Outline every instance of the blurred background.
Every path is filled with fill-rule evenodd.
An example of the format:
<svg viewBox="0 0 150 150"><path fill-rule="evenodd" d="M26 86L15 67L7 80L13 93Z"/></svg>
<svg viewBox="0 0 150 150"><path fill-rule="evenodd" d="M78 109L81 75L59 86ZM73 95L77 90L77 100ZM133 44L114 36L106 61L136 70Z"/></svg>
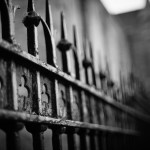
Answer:
<svg viewBox="0 0 150 150"><path fill-rule="evenodd" d="M147 113L149 113L149 108L150 78L150 73L149 69L150 63L150 4L148 0L88 0L50 0L52 12L54 29L54 37L56 45L60 39L60 14L62 10L64 12L67 26L68 38L69 42L73 42L73 25L75 25L77 30L77 44L80 60L83 60L84 55L83 50L85 47L88 54L89 46L88 41L91 41L94 57L94 64L97 77L99 72L103 72L107 74L111 80L115 82L119 87L124 80L124 83L131 81L128 80L131 76L137 79L144 88L144 93L142 96L137 95L136 101L137 101L138 108L141 107L141 109ZM27 51L27 36L26 29L23 24L22 21L27 12L27 0L13 0L14 5L20 5L21 9L17 10L15 19L16 29L16 37L17 42L21 45L22 50ZM39 49L40 59L45 62L46 60L45 40L42 26L40 25L38 28L38 33ZM37 12L45 19L45 0L35 0L35 7ZM31 136L25 129L19 133L24 135L22 141L26 146L21 147L25 150L27 145L32 145L25 143L31 142ZM51 146L50 142L51 137L49 133L45 133L45 140L48 145L46 147L48 150ZM57 63L61 70L62 67L62 62L60 53L57 49ZM85 83L84 74L84 70L82 65L80 69L82 74L81 80ZM69 60L70 68L73 75L74 73L73 64L72 59ZM73 54L69 51L68 55L70 56ZM33 148L28 146L28 150ZM64 144L64 149L68 149L67 148ZM0 149L5 149L4 147L0 147ZM97 83L99 87L101 86ZM64 140L66 138L64 135Z"/></svg>

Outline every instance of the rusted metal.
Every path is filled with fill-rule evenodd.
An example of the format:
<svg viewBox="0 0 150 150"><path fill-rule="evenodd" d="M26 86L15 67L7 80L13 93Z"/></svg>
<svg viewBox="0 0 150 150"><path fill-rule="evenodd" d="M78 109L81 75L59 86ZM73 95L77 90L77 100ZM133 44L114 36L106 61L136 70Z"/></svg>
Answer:
<svg viewBox="0 0 150 150"><path fill-rule="evenodd" d="M16 120L24 122L37 123L43 123L48 125L49 124L55 126L55 125L60 126L73 127L81 129L97 130L102 131L106 131L110 132L119 133L134 135L138 135L139 133L138 131L130 129L123 129L119 127L114 127L101 125L89 123L76 121L66 120L58 119L47 117L35 115L32 115L24 113L11 111L1 110L0 113L1 113L0 115L1 119L8 120Z"/></svg>
<svg viewBox="0 0 150 150"><path fill-rule="evenodd" d="M2 40L0 43L0 99L0 128L6 133L7 147L8 150L12 149L16 150L20 149L19 133L25 124L27 131L32 134L33 142L33 148L37 150L44 150L44 133L48 127L52 130L52 141L54 150L60 150L63 148L62 143L62 134L67 135L68 141L68 149L76 150L79 145L81 150L89 149L96 150L100 149L107 150L114 150L125 149L123 145L130 144L133 150L137 142L141 136L141 132L137 129L137 124L150 124L150 117L143 114L129 107L124 105L121 97L119 103L114 94L114 87L117 85L111 80L109 67L107 62L107 67L105 73L100 72L100 78L102 85L102 91L97 90L92 44L86 41L84 49L84 59L82 62L85 72L85 84L80 79L80 58L78 55L78 44L75 25L73 28L73 44L67 40L67 35L66 24L64 18L64 13L61 13L61 38L56 47L62 52L62 62L63 70L61 71L57 66L55 44L53 34L53 23L50 5L48 0L46 0L46 21L35 12L34 0L28 0L27 14L22 21L27 29L27 35L28 53L23 51L16 43L14 36L14 20L16 7L13 7L12 0L0 0L0 7L2 26ZM46 50L47 63L40 61L38 51L37 28L40 22L42 24L45 36ZM73 50L73 56L75 67L75 78L71 77L67 55L69 50ZM138 85L131 85L131 95L135 92L133 88ZM89 70L92 76L92 83L90 81ZM77 145L76 136L78 136L79 143ZM89 86L91 83L94 87ZM90 56L88 56L88 50Z"/></svg>
<svg viewBox="0 0 150 150"><path fill-rule="evenodd" d="M33 66L43 70L48 71L52 74L54 75L52 76L57 76L58 79L68 83L72 85L73 86L77 87L82 90L87 92L91 94L89 95L93 95L95 96L103 102L104 102L119 110L123 111L128 114L134 117L139 118L139 119L144 121L145 120L149 120L147 116L143 115L142 114L138 112L133 109L119 103L114 100L109 96L104 95L102 92L92 89L88 86L79 81L75 80L68 75L64 73L58 69L47 65L38 59L24 52L22 52L20 48L13 47L7 43L5 42L1 42L0 47L1 54L4 54L5 56L12 55L17 59L15 60L20 60L24 62L26 64L31 64L28 66Z"/></svg>

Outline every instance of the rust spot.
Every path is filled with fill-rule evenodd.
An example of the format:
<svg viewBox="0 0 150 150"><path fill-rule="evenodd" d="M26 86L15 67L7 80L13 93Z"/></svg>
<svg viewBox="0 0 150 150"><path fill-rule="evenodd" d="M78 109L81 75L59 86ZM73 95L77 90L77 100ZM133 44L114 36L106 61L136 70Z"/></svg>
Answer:
<svg viewBox="0 0 150 150"><path fill-rule="evenodd" d="M73 98L73 102L72 111L72 115L73 119L78 120L79 120L80 116L79 112L78 99L77 95L74 95Z"/></svg>
<svg viewBox="0 0 150 150"><path fill-rule="evenodd" d="M29 89L27 85L25 84L27 84L27 80L25 76L23 76L25 75L21 76L21 83L18 88L18 93L19 99L18 100L19 106L19 110L27 110L27 108L29 104L29 101L28 103L27 99L29 96Z"/></svg>
<svg viewBox="0 0 150 150"><path fill-rule="evenodd" d="M60 93L59 106L58 116L63 117L65 117L66 113L66 100L65 93L61 88Z"/></svg>
<svg viewBox="0 0 150 150"><path fill-rule="evenodd" d="M46 114L49 107L50 107L49 104L50 97L47 91L48 89L47 90L47 86L48 85L44 84L43 83L41 96L42 102L42 111L45 115Z"/></svg>

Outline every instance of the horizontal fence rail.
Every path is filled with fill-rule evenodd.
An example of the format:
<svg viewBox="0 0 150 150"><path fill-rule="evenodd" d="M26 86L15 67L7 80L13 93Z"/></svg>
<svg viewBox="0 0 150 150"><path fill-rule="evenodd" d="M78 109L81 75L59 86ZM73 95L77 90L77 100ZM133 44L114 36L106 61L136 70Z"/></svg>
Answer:
<svg viewBox="0 0 150 150"><path fill-rule="evenodd" d="M48 130L52 130L52 144L54 150L59 150L63 149L62 134L67 135L67 146L69 150L74 150L78 149L83 150L89 149L90 150L109 150L111 149L116 150L139 149L147 146L147 142L144 138L148 139L148 127L150 122L150 117L124 104L125 97L119 96L117 92L113 90L114 84L105 73L100 72L99 79L101 83L101 90L97 86L94 65L94 60L92 52L92 44L87 42L89 47L90 58L88 57L86 48L84 48L84 59L81 63L78 51L76 32L76 27L73 25L73 44L67 38L67 31L64 14L62 11L60 16L61 34L60 41L56 45L53 35L53 21L49 1L46 0L46 18L45 20L35 11L34 2L33 0L28 0L27 15L23 18L23 23L27 30L27 38L28 52L23 51L14 38L15 36L14 23L15 11L18 7L13 7L12 0L0 0L0 7L2 31L2 38L0 44L0 129L4 131L6 135L6 144L8 149L20 150L21 146L19 132L25 127L28 132L32 134L33 144L33 150L44 150L44 133ZM44 62L39 59L38 45L37 28L40 23L42 24L45 37L47 62ZM69 69L67 52L72 50L75 70L75 77L73 77ZM62 70L59 69L56 59L56 48L62 53ZM85 76L85 83L81 82L80 65L84 66ZM92 86L89 80L88 68L91 69Z"/></svg>

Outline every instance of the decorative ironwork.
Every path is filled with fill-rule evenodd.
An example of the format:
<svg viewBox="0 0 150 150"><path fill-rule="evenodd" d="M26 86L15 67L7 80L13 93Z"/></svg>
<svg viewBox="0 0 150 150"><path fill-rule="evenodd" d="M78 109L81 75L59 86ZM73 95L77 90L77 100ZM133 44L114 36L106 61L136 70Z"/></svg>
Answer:
<svg viewBox="0 0 150 150"><path fill-rule="evenodd" d="M102 87L101 91L98 90L96 84L97 78L95 74L93 50L91 42L86 42L84 49L84 60L80 64L80 58L78 55L78 43L76 27L73 25L73 43L69 42L67 38L67 30L63 11L61 14L61 38L57 45L55 45L53 34L53 21L49 1L46 0L46 21L35 11L34 0L28 0L27 14L23 20L24 25L27 29L27 38L28 52L23 52L14 39L14 25L15 11L18 7L13 7L11 0L0 0L0 8L2 28L2 40L0 43L0 119L0 128L6 133L8 150L12 149L16 150L20 150L19 131L25 126L28 132L32 134L34 150L44 150L44 137L43 133L48 129L52 129L52 141L54 150L62 150L62 134L66 134L68 137L68 148L73 150L77 149L77 139L80 140L79 148L82 150L89 148L93 150L102 149L108 150L112 148L116 150L128 148L132 141L136 141L136 144L132 144L132 149L139 148L139 139L144 140L144 136L138 133L142 133L137 127L138 124L149 125L150 121L150 117L143 114L125 105L127 95L124 94L123 88L115 90L115 84L106 73L100 72L99 79L101 81ZM45 63L39 59L37 34L38 26L41 22L45 36L47 62ZM73 51L73 57L75 64L75 78L71 76L68 65L67 51ZM62 63L63 67L62 71L58 68L56 60L56 47L60 50L62 54ZM84 66L86 83L82 83L80 75L80 65ZM91 68L92 80L92 88L90 85L88 72L88 68ZM89 47L90 59L87 55L87 47ZM120 90L124 95L119 97ZM130 94L135 93L130 90Z"/></svg>

